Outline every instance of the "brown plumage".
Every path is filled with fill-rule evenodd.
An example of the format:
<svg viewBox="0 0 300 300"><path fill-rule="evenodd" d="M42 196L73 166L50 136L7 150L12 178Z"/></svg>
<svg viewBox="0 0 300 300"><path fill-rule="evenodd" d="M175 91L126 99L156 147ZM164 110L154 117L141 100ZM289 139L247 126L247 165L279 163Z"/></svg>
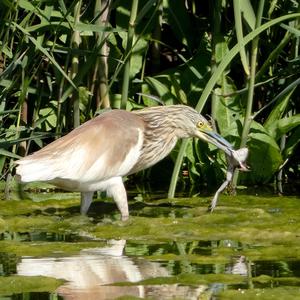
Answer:
<svg viewBox="0 0 300 300"><path fill-rule="evenodd" d="M122 181L122 177L150 167L168 155L180 138L197 137L213 143L218 147L226 151L232 147L228 142L212 131L206 119L190 107L181 105L168 106L149 108L132 112L121 110L113 110L104 113L78 127L65 136L53 142L42 149L16 162L18 164L16 172L22 182L43 181L51 183L66 190L82 192L81 212L86 213L92 201L93 191L104 190L113 197L121 213L123 221L129 217L126 192Z"/></svg>

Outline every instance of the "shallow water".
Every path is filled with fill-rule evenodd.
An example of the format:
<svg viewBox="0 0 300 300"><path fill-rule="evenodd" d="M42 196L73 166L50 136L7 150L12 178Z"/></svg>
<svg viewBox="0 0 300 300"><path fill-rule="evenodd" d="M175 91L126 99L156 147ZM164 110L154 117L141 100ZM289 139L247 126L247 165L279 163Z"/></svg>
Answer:
<svg viewBox="0 0 300 300"><path fill-rule="evenodd" d="M94 202L88 217L79 216L79 200L77 194L46 194L41 202L32 200L0 202L0 299L118 299L136 299L140 298L153 299L300 299L300 203L298 197L222 196L219 205L213 214L205 212L210 198L151 199L138 197L130 201L131 218L126 224L118 220L119 215L113 203L108 200Z"/></svg>

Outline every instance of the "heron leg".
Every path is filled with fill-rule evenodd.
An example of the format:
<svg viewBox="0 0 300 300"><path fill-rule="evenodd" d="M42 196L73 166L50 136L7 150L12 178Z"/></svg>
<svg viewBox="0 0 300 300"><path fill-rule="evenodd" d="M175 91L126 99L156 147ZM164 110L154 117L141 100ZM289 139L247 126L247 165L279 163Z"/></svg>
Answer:
<svg viewBox="0 0 300 300"><path fill-rule="evenodd" d="M129 216L128 204L127 199L127 194L121 177L119 178L115 178L114 183L108 187L107 192L109 196L113 197L114 201L115 201L120 212L122 221L124 221L128 220Z"/></svg>
<svg viewBox="0 0 300 300"><path fill-rule="evenodd" d="M82 192L81 195L81 204L80 211L82 215L86 215L89 208L92 202L93 198L93 196L94 192Z"/></svg>

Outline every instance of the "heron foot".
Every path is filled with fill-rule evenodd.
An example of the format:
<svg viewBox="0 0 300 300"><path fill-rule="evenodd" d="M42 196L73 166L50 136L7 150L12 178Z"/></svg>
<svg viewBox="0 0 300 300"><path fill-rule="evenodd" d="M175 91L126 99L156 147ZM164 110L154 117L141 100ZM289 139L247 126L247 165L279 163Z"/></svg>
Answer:
<svg viewBox="0 0 300 300"><path fill-rule="evenodd" d="M121 215L121 221L128 221L129 219L129 215Z"/></svg>

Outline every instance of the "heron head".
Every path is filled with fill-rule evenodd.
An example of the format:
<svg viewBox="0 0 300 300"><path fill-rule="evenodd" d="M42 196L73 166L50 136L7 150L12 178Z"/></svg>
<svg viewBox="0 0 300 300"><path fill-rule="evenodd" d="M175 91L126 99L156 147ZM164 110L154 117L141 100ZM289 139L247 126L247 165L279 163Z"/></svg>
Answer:
<svg viewBox="0 0 300 300"><path fill-rule="evenodd" d="M214 145L218 148L224 151L226 154L231 155L232 149L233 151L233 146L224 138L215 131L210 124L203 116L199 115L199 119L196 121L194 131L194 135L199 138Z"/></svg>

